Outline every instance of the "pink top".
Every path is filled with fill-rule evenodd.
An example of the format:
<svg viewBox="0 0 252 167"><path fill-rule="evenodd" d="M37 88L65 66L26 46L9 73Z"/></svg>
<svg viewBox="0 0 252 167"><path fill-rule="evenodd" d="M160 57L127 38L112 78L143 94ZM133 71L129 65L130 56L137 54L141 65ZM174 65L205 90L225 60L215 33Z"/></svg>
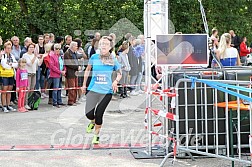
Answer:
<svg viewBox="0 0 252 167"><path fill-rule="evenodd" d="M50 58L50 62L49 66L50 72L50 78L60 78L61 76L61 72L60 68L59 57L61 55L57 55L53 52L50 52L49 54ZM63 70L64 72L65 70L65 66Z"/></svg>
<svg viewBox="0 0 252 167"><path fill-rule="evenodd" d="M18 68L16 74L16 86L17 88L22 87L28 87L28 73L26 69L22 70L23 69Z"/></svg>
<svg viewBox="0 0 252 167"><path fill-rule="evenodd" d="M59 63L59 56L54 53L55 52L50 52L50 67L49 65L50 73L50 77L53 78L59 78L61 77L61 73Z"/></svg>

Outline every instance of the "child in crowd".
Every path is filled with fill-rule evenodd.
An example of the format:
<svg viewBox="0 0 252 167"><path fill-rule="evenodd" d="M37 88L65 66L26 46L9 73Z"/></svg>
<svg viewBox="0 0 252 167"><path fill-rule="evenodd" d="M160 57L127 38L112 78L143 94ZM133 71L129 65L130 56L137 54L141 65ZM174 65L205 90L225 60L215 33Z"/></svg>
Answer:
<svg viewBox="0 0 252 167"><path fill-rule="evenodd" d="M25 90L27 89L28 85L28 73L26 69L26 59L22 58L18 61L18 68L16 74L16 89L19 95L18 98L18 112L27 112L28 110L24 107L25 101L25 97L26 93Z"/></svg>
<svg viewBox="0 0 252 167"><path fill-rule="evenodd" d="M119 83L123 86L119 88L120 94L120 98L124 98L128 96L127 93L127 87L123 85L127 85L128 83L129 72L131 69L129 62L128 55L127 56L129 49L129 43L126 41L124 41L122 45L121 49L119 53L118 61L121 65L122 73L122 78Z"/></svg>

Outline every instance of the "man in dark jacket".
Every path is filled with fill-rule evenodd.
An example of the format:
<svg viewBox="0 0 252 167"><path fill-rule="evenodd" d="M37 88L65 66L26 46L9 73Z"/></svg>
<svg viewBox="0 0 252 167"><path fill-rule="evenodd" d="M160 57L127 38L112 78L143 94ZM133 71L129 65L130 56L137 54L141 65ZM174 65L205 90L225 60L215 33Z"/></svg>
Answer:
<svg viewBox="0 0 252 167"><path fill-rule="evenodd" d="M66 78L68 85L69 88L73 88L78 86L77 78L76 74L76 70L77 72L79 67L78 64L78 60L76 55L77 47L78 49L77 42L72 41L74 42L71 42L69 48L64 54L64 63L66 67ZM77 90L73 89L75 90L68 90L68 105L72 106L75 105L76 105L77 94Z"/></svg>
<svg viewBox="0 0 252 167"><path fill-rule="evenodd" d="M23 54L27 52L28 51L27 48L30 43L32 43L32 39L30 37L26 37L24 41L24 46L21 51L20 54L20 58L22 58Z"/></svg>
<svg viewBox="0 0 252 167"><path fill-rule="evenodd" d="M230 30L229 33L230 34L232 39L231 40L231 46L237 49L239 53L240 50L239 49L241 41L239 36L236 35L233 30Z"/></svg>
<svg viewBox="0 0 252 167"><path fill-rule="evenodd" d="M68 49L70 45L70 44L72 41L72 36L68 35L66 35L65 38L65 44L63 48L63 49L64 54Z"/></svg>

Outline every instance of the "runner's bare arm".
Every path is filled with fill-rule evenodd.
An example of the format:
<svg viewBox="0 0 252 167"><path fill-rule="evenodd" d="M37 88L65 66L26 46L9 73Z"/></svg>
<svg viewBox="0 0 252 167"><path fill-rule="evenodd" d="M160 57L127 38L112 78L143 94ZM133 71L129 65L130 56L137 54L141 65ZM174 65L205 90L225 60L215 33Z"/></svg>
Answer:
<svg viewBox="0 0 252 167"><path fill-rule="evenodd" d="M84 73L83 87L87 88L86 87L86 83L90 73L92 66L90 65L89 64L86 68L85 72Z"/></svg>
<svg viewBox="0 0 252 167"><path fill-rule="evenodd" d="M119 82L122 76L122 71L123 70L119 69L115 72L117 73L116 81Z"/></svg>
<svg viewBox="0 0 252 167"><path fill-rule="evenodd" d="M116 71L117 75L117 76L115 80L112 84L112 88L114 93L116 93L118 90L118 84L122 76L122 72L121 69L119 69Z"/></svg>

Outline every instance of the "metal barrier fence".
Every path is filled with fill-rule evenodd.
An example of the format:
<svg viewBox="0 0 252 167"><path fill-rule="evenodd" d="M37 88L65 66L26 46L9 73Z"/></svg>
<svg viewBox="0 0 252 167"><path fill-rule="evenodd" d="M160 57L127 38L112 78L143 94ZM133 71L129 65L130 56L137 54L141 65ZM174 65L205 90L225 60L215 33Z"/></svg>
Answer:
<svg viewBox="0 0 252 167"><path fill-rule="evenodd" d="M200 155L225 159L232 161L232 165L234 165L234 161L247 164L251 164L249 138L252 133L252 125L251 102L242 101L240 97L243 94L251 98L251 92L247 92L244 90L235 89L232 85L251 89L251 82L249 81L216 80L216 82L231 85L231 89L224 86L222 88L226 90L235 91L236 95L231 95L218 89L196 80L194 84L191 79L180 79L176 82L175 89L175 93L179 95L175 97L176 99L176 108L175 113L179 120L174 124L170 125L169 129L175 127L176 131L177 151L178 157L185 157L187 153L192 153L193 156Z"/></svg>
<svg viewBox="0 0 252 167"><path fill-rule="evenodd" d="M146 85L145 89L146 95L145 129L148 136L148 142L145 149L131 149L131 152L135 159L156 158L166 157L161 162L160 166L163 166L169 157L174 156L173 160L177 157L186 157L186 155L193 159L197 155L207 155L213 157L225 157L229 159L233 157L229 156L237 154L232 154L231 149L227 150L227 145L229 148L229 140L226 141L228 133L226 131L226 127L230 126L225 113L225 108L218 108L215 104L216 95L218 102L225 102L226 94L218 91L201 83L197 83L195 88L191 90L190 80L186 79L189 75L200 79L221 80L220 82L224 82L228 79L238 83L242 80L248 85L252 74L252 68L246 67L218 68L214 69L192 68L171 68L166 66L162 66L162 76L158 80L153 77L148 69L146 72ZM240 145L241 149L246 150L248 147L248 136L251 128L248 130L242 126L242 127L236 123L237 131L240 127L240 133L242 130L242 139L243 139ZM175 119L168 119L163 117L167 114L175 114ZM240 158L240 162L248 163L249 162ZM237 144L233 147L240 151ZM237 143L237 138L235 137L233 143ZM157 138L159 145L155 145ZM182 82L183 78L187 82ZM176 98L172 96L176 94ZM230 96L227 96L228 101ZM246 141L243 141L246 138Z"/></svg>

